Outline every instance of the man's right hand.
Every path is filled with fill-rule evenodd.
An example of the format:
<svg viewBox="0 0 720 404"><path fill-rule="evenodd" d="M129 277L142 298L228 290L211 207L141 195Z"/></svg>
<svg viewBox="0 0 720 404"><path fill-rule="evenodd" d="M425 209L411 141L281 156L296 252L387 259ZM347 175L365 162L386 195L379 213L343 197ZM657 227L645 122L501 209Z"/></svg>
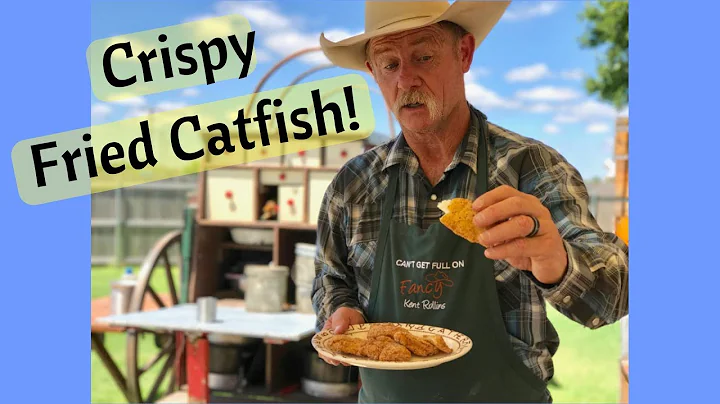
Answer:
<svg viewBox="0 0 720 404"><path fill-rule="evenodd" d="M331 329L336 334L341 334L345 333L350 325L361 324L365 322L364 318L360 312L354 309L346 307L340 307L326 320L323 330ZM349 366L348 364L336 361L319 354L320 357L326 362L337 367L337 365Z"/></svg>

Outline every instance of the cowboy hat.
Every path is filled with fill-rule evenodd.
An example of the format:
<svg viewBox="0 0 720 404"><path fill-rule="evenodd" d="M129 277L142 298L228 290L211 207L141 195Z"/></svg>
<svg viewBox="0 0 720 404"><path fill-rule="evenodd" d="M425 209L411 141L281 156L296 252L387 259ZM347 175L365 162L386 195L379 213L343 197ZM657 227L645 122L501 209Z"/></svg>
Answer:
<svg viewBox="0 0 720 404"><path fill-rule="evenodd" d="M457 0L452 5L447 1L366 1L365 10L365 32L355 36L336 42L329 41L322 32L320 39L320 44L323 52L330 61L337 66L357 70L367 71L365 64L366 59L365 48L368 41L375 37L428 26L441 21L449 21L457 24L475 36L476 49L503 15L511 1L461 1Z"/></svg>

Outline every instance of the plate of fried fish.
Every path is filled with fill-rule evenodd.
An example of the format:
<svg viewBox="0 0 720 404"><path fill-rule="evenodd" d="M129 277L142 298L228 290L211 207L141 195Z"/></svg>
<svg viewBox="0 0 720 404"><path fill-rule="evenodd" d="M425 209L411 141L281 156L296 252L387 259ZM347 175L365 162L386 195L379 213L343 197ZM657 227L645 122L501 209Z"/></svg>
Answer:
<svg viewBox="0 0 720 404"><path fill-rule="evenodd" d="M435 326L401 323L369 323L353 325L343 334L336 334L331 330L324 330L313 337L311 342L315 349L325 357L354 366L367 368L393 370L411 370L429 368L460 358L472 349L472 340L461 332Z"/></svg>

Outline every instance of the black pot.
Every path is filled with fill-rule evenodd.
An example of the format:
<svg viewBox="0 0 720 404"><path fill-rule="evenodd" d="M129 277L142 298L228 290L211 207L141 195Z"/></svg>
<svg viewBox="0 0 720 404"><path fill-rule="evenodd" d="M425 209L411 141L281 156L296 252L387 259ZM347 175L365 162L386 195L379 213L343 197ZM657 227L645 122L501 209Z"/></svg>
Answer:
<svg viewBox="0 0 720 404"><path fill-rule="evenodd" d="M305 377L311 380L326 383L354 383L358 381L358 368L353 366L341 366L343 365L334 366L327 363L319 357L317 351L313 350L307 350L305 372Z"/></svg>

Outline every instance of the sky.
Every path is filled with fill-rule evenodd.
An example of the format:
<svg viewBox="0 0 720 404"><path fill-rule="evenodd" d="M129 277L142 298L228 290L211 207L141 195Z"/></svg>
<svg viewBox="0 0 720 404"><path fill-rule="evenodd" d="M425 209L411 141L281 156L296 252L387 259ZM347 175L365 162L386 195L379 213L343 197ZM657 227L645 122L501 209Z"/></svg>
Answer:
<svg viewBox="0 0 720 404"><path fill-rule="evenodd" d="M614 176L614 167L612 163L615 119L628 110L618 111L611 105L587 94L583 85L583 76L594 75L599 58L603 57L601 50L581 49L578 40L586 26L577 18L585 5L584 1L535 1L513 1L500 21L476 51L472 67L465 78L467 100L487 115L490 121L512 131L541 141L560 152L586 178ZM205 18L237 13L246 17L255 33L255 50L258 63L254 71L242 80L226 80L214 84L170 91L114 102L102 102L92 95L92 125L146 115L151 111L168 110L251 94L261 78L280 59L297 50L318 46L321 31L330 39L337 40L362 32L364 28L364 1L357 0L193 1L189 0L97 1L92 4L91 40L95 40L178 24ZM296 59L281 67L265 84L261 91L284 87L305 71L328 61L320 51ZM391 133L384 102L377 92L371 91L377 133ZM317 71L302 81L306 82L357 72L338 68ZM372 89L378 89L371 75L360 72ZM393 121L396 134L400 127Z"/></svg>

